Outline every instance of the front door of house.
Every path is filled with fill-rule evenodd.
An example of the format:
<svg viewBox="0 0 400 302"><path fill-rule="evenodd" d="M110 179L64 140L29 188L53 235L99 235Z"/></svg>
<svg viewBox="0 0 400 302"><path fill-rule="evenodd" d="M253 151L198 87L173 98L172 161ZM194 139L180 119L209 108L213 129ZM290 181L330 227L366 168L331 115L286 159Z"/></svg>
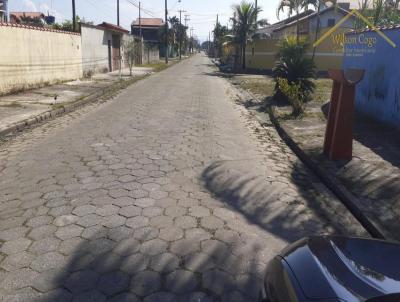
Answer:
<svg viewBox="0 0 400 302"><path fill-rule="evenodd" d="M119 35L112 35L112 70L118 70L120 67L120 44L121 40Z"/></svg>

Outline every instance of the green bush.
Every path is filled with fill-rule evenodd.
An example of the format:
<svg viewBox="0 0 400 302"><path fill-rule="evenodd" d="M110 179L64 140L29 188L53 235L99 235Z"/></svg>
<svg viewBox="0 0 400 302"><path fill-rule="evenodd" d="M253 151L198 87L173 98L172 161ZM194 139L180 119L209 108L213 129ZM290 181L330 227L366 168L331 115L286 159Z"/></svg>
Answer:
<svg viewBox="0 0 400 302"><path fill-rule="evenodd" d="M273 75L276 81L275 90L275 98L288 101L284 93L280 90L280 86L277 79L286 79L289 85L297 85L299 88L300 101L307 102L310 98L315 88L315 85L312 80L316 75L314 61L310 58L306 57L306 52L309 46L306 39L293 37L291 36L283 39L279 44L279 50L277 55L278 59L273 70Z"/></svg>
<svg viewBox="0 0 400 302"><path fill-rule="evenodd" d="M292 107L292 116L297 117L304 113L304 94L301 88L300 84L293 83L289 83L287 79L282 78L278 78L276 79L278 87L281 92L286 98Z"/></svg>

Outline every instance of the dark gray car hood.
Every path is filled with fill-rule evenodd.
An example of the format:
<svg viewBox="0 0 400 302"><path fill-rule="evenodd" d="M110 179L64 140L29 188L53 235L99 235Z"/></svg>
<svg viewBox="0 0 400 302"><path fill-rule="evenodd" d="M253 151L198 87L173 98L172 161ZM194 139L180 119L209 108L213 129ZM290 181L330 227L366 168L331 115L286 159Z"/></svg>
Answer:
<svg viewBox="0 0 400 302"><path fill-rule="evenodd" d="M280 255L290 267L305 295L310 299L316 300L337 299L350 302L357 301L366 301L372 298L393 293L400 293L400 245L380 240L328 236L324 237L312 237L301 240L282 251ZM400 301L398 296L394 301Z"/></svg>

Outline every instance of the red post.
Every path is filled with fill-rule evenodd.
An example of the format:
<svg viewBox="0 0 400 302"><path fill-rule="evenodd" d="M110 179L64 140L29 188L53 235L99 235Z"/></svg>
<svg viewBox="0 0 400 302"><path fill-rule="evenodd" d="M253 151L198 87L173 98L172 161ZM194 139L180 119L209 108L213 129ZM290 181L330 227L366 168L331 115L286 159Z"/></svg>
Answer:
<svg viewBox="0 0 400 302"><path fill-rule="evenodd" d="M329 76L334 81L332 91L331 100L326 131L324 145L324 152L331 160L350 160L352 156L353 128L355 105L355 90L356 84L362 80L364 75L364 70L350 69L345 71L341 70L329 70Z"/></svg>

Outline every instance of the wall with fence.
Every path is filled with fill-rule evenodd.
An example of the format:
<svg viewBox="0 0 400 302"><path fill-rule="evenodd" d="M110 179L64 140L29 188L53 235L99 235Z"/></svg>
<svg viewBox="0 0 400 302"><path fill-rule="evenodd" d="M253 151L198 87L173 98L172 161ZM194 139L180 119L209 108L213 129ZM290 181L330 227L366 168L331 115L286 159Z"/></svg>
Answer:
<svg viewBox="0 0 400 302"><path fill-rule="evenodd" d="M388 29L382 31L396 46L396 48L376 32L368 31L350 34L346 35L348 43L346 43L344 60L343 65L344 69L350 68L365 69L365 78L357 85L356 96L356 110L360 113L387 124L400 128L400 87L399 83L400 75L400 27Z"/></svg>
<svg viewBox="0 0 400 302"><path fill-rule="evenodd" d="M7 23L0 23L0 38L3 42L0 48L0 94L5 94L20 90L63 81L77 79L82 77L82 52L81 37L79 34Z"/></svg>
<svg viewBox="0 0 400 302"><path fill-rule="evenodd" d="M108 72L109 68L111 56L111 49L108 48L112 46L111 45L112 37L110 33L103 29L97 28L97 27L85 24L81 24L82 46L82 59L83 71L85 75L102 72Z"/></svg>
<svg viewBox="0 0 400 302"><path fill-rule="evenodd" d="M279 39L258 39L248 44L246 51L246 66L250 69L271 71L275 64L278 48ZM339 44L341 36L345 29L337 29L339 30L325 39L316 47L314 59L318 72L327 72L328 69L340 68L343 61L343 48ZM313 49L311 46L315 39L315 33L310 33L309 35L305 36L310 43L310 47L307 53L309 57L313 57ZM326 30L322 30L318 37L322 37Z"/></svg>
<svg viewBox="0 0 400 302"><path fill-rule="evenodd" d="M158 44L152 44L144 43L143 52L143 61L142 59L143 64L149 64L153 63L161 61L160 60L159 49Z"/></svg>

